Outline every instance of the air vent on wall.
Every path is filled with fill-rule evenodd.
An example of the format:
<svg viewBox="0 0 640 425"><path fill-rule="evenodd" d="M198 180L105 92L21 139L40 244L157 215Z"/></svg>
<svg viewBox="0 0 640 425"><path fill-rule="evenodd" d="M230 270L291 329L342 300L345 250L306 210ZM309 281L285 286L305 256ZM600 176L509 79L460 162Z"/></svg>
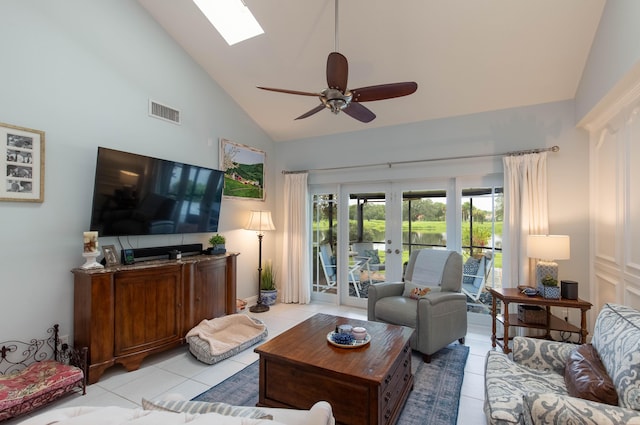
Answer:
<svg viewBox="0 0 640 425"><path fill-rule="evenodd" d="M180 124L180 111L178 110L151 100L149 100L149 115L153 117L157 118L177 124Z"/></svg>

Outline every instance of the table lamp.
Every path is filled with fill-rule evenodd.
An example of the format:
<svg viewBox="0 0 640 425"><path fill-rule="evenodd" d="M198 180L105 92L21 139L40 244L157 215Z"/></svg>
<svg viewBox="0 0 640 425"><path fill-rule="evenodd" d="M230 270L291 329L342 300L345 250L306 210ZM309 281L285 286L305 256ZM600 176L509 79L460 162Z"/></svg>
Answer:
<svg viewBox="0 0 640 425"><path fill-rule="evenodd" d="M256 305L252 306L249 310L256 313L269 311L269 307L262 302L261 290L262 272L262 239L265 231L276 230L272 220L270 211L251 211L248 223L245 228L248 230L252 230L257 232L259 243L258 281L258 300Z"/></svg>
<svg viewBox="0 0 640 425"><path fill-rule="evenodd" d="M528 235L527 242L527 253L528 257L538 259L536 266L536 288L542 288L542 281L545 277L549 276L558 281L558 264L553 260L564 260L570 258L570 237L566 235Z"/></svg>

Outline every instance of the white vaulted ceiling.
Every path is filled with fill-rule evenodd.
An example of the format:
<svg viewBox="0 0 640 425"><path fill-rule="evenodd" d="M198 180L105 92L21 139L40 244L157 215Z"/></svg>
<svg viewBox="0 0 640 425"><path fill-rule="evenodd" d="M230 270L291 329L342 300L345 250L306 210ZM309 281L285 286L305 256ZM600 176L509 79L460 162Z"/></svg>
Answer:
<svg viewBox="0 0 640 425"><path fill-rule="evenodd" d="M159 23L254 120L276 141L289 140L427 120L520 106L572 99L575 95L606 0L339 0L339 51L349 59L349 88L404 81L417 81L419 90L410 96L364 104L378 116L369 124L360 123L343 113L335 116L326 109L306 119L293 121L297 117L321 103L317 98L269 92L256 89L258 85L317 93L326 87L326 58L334 48L335 23L334 0L244 0L266 33L230 47L190 0L138 0Z"/></svg>

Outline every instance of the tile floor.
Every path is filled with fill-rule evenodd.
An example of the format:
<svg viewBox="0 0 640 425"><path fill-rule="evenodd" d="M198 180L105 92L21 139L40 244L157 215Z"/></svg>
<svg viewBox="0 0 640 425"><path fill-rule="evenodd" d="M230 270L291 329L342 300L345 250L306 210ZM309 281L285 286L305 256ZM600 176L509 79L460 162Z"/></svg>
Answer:
<svg viewBox="0 0 640 425"><path fill-rule="evenodd" d="M189 353L187 347L183 346L145 359L140 369L127 373L120 365L109 368L96 384L88 386L86 395L66 397L40 410L79 405L103 406L110 405L135 408L140 406L141 398L159 399L165 396L174 396L190 399L198 395L232 375L259 358L253 351L254 346L235 356L214 365L207 365L198 361ZM458 425L480 425L487 424L482 410L484 394L483 372L486 353L491 349L489 321L480 326L471 317L465 344L470 347L461 394L458 419ZM270 338L284 331L318 312L366 320L366 310L357 308L319 303L312 303L307 305L287 304L277 304L268 312L255 315L267 324ZM3 425L19 424L25 417L6 421ZM422 357L414 354L413 363L414 371Z"/></svg>

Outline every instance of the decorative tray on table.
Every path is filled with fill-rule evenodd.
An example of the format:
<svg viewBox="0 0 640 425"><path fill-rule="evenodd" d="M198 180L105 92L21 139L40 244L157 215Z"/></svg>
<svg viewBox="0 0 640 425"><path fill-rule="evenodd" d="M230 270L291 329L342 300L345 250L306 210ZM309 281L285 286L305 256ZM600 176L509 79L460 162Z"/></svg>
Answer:
<svg viewBox="0 0 640 425"><path fill-rule="evenodd" d="M522 293L528 296L532 296L530 297L537 296L538 292L535 288L529 287L527 287L522 290Z"/></svg>
<svg viewBox="0 0 640 425"><path fill-rule="evenodd" d="M371 340L371 336L367 333L363 340L357 340L353 338L350 334L337 333L333 331L327 334L327 341L331 344L337 347L344 348L356 348L364 346L368 344ZM342 337L343 335L351 338Z"/></svg>

